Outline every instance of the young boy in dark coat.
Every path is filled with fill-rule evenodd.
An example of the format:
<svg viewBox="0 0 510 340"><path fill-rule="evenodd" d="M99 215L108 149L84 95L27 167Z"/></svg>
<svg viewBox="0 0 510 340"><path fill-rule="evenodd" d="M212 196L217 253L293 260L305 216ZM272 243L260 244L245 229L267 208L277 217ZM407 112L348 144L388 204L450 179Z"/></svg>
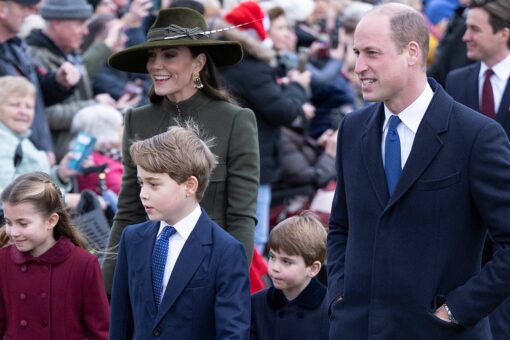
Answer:
<svg viewBox="0 0 510 340"><path fill-rule="evenodd" d="M306 212L301 215L288 218L277 225L271 232L269 238L269 274L274 286L252 295L251 334L250 338L263 340L282 339L291 340L296 339L312 339L317 340L328 339L329 325L329 319L327 313L326 287L322 285L316 277L320 270L326 254L326 240L327 234L321 222L312 213Z"/></svg>
<svg viewBox="0 0 510 340"><path fill-rule="evenodd" d="M250 302L247 259L242 245L209 218L205 211L200 208L199 201L203 196L216 160L206 143L199 138L198 129L194 125L186 128L174 126L164 133L133 144L130 148L131 157L137 167L138 181L141 187L140 197L150 221L126 227L121 238L112 289L110 339L233 339L244 340L249 337L250 319Z"/></svg>

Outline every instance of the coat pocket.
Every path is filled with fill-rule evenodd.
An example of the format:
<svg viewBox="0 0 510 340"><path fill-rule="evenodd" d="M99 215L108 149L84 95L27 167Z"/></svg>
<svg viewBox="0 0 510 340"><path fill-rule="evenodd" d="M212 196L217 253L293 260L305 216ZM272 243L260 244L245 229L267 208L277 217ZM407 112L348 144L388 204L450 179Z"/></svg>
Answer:
<svg viewBox="0 0 510 340"><path fill-rule="evenodd" d="M456 172L456 173L445 176L441 178L433 179L422 179L418 180L416 186L416 190L422 190L427 191L443 189L453 185L460 181L460 172Z"/></svg>

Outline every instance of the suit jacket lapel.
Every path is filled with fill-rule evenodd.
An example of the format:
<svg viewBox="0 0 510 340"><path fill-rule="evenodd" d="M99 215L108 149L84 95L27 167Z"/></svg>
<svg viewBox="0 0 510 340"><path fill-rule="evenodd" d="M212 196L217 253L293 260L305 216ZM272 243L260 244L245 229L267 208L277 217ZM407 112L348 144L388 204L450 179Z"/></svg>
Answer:
<svg viewBox="0 0 510 340"><path fill-rule="evenodd" d="M500 104L496 117L496 120L504 126L505 126L505 122L508 118L510 115L510 77L507 81L505 89Z"/></svg>
<svg viewBox="0 0 510 340"><path fill-rule="evenodd" d="M448 123L453 104L454 103L441 87L434 82L431 84L435 94L427 110L419 127L408 159L404 167L400 178L393 195L390 199L384 211L386 211L392 206L405 194L421 175L442 147L443 145L440 134L448 130Z"/></svg>
<svg viewBox="0 0 510 340"><path fill-rule="evenodd" d="M389 193L386 182L386 177L382 160L381 149L382 125L384 117L384 107L382 104L373 105L373 111L368 120L367 121L366 128L362 136L362 155L370 181L375 192L378 200L382 207L384 207L389 197Z"/></svg>
<svg viewBox="0 0 510 340"><path fill-rule="evenodd" d="M194 229L187 240L179 255L166 288L158 313L156 317L155 324L159 323L162 318L173 305L186 286L192 278L202 261L209 251L203 246L212 244L212 230L210 220L202 209L202 213Z"/></svg>
<svg viewBox="0 0 510 340"><path fill-rule="evenodd" d="M479 81L480 63L476 63L469 68L469 72L467 74L466 80L465 84L468 86L465 86L466 89L465 102L462 103L476 111L480 112L479 91ZM463 86L463 84L457 84L457 86Z"/></svg>
<svg viewBox="0 0 510 340"><path fill-rule="evenodd" d="M139 238L134 248L136 251L136 268L134 268L134 272L141 274L139 280L143 282L143 301L145 301L145 307L149 314L154 318L156 311L153 295L152 286L151 264L152 258L152 251L159 228L159 221L147 221L147 227L137 235Z"/></svg>

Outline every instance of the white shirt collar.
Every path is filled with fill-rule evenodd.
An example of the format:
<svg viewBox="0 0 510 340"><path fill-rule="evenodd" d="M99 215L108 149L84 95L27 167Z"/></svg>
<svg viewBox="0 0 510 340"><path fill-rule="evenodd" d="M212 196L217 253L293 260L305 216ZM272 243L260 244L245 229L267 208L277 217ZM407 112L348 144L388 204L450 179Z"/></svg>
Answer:
<svg viewBox="0 0 510 340"><path fill-rule="evenodd" d="M506 82L510 77L510 52L504 59L497 64L492 67L493 72L494 70L494 74L498 79L499 80L504 81ZM485 75L485 71L489 68L484 62L481 62L479 77L481 83L484 79Z"/></svg>
<svg viewBox="0 0 510 340"><path fill-rule="evenodd" d="M427 83L424 90L420 96L411 104L401 112L398 115L402 123L408 128L415 134L432 99L434 94L430 86L427 81ZM389 123L389 119L394 113L390 111L388 107L384 104L385 117L385 121L383 125L383 131L386 130Z"/></svg>
<svg viewBox="0 0 510 340"><path fill-rule="evenodd" d="M186 241L193 230L198 221L200 217L202 212L199 204L197 204L193 211L188 215L179 221L173 226L178 234L185 239ZM169 224L164 221L161 221L158 233L158 238L162 231L165 226L169 226Z"/></svg>

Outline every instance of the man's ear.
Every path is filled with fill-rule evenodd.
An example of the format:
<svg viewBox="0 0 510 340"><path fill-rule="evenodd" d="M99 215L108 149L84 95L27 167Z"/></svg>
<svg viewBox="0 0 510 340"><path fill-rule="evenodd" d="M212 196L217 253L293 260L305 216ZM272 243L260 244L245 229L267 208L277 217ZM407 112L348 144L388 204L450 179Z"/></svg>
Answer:
<svg viewBox="0 0 510 340"><path fill-rule="evenodd" d="M421 55L423 52L420 47L418 43L414 41L412 41L408 43L407 47L408 59L409 65L415 65L421 61Z"/></svg>
<svg viewBox="0 0 510 340"><path fill-rule="evenodd" d="M510 28L506 27L504 27L499 31L502 37L502 39L507 46L510 38Z"/></svg>

